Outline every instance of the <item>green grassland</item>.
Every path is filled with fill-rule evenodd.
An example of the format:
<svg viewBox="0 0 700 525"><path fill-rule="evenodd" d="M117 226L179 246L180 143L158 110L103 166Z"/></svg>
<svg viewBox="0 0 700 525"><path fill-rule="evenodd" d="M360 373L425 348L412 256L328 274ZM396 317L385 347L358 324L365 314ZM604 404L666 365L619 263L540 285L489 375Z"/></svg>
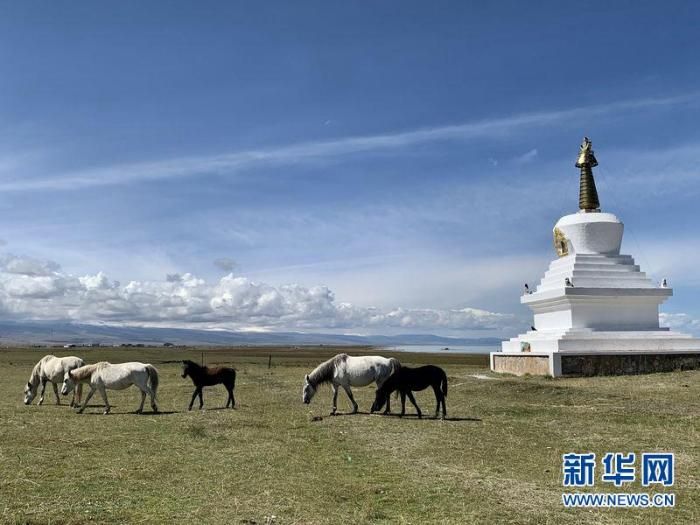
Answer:
<svg viewBox="0 0 700 525"><path fill-rule="evenodd" d="M200 349L133 349L71 349L89 362L138 360L155 364L161 373L159 400L162 414L133 414L140 398L136 389L109 393L113 414L103 417L98 394L82 416L65 406L55 406L53 391L48 387L44 406L23 406L22 389L35 362L48 351L44 349L0 349L0 521L10 523L237 523L241 524L336 523L700 523L700 371L639 376L569 379L497 377L489 373L484 356L399 354L403 364L434 363L443 366L449 375L448 421L366 415L373 398L373 387L354 390L362 414L329 417L331 394L328 386L321 389L310 406L300 403L303 375L338 350L330 348L206 349L206 364L227 363L237 367L236 410L223 410L225 391L221 386L205 390L205 411L186 412L193 386L180 376L179 358L201 359ZM617 452L670 451L676 452L676 509L633 510L565 510L562 505L561 453L573 451ZM416 397L426 415L434 412L433 392L421 392ZM621 490L597 481L596 491L644 492L638 482ZM341 391L338 410L347 413L350 405ZM377 351L359 348L350 352L365 353Z"/></svg>

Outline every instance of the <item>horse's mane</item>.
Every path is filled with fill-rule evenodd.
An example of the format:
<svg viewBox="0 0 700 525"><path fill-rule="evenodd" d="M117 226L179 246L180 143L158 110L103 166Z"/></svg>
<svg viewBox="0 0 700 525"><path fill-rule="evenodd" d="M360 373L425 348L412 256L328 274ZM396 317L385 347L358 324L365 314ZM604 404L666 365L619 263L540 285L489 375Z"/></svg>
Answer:
<svg viewBox="0 0 700 525"><path fill-rule="evenodd" d="M40 370L43 360L43 359L37 363L34 367L30 375L28 383L31 387L37 387L40 381Z"/></svg>
<svg viewBox="0 0 700 525"><path fill-rule="evenodd" d="M95 364L85 365L81 367L75 369L69 372L70 377L75 380L80 381L85 380L90 378L94 372L110 364L111 363L105 362L99 362Z"/></svg>
<svg viewBox="0 0 700 525"><path fill-rule="evenodd" d="M346 360L348 356L347 354L339 354L317 366L309 375L309 383L315 386L332 380L336 365Z"/></svg>
<svg viewBox="0 0 700 525"><path fill-rule="evenodd" d="M52 355L46 355L40 359L34 367L32 371L29 379L28 384L32 386L38 386L40 381L41 377L40 371L43 364L48 360L56 357Z"/></svg>
<svg viewBox="0 0 700 525"><path fill-rule="evenodd" d="M392 369L392 374L401 369L402 366L399 360L395 358L389 358L389 361L391 365Z"/></svg>
<svg viewBox="0 0 700 525"><path fill-rule="evenodd" d="M190 367L195 369L196 370L203 370L207 368L193 361L189 360L182 360L183 364L187 367Z"/></svg>

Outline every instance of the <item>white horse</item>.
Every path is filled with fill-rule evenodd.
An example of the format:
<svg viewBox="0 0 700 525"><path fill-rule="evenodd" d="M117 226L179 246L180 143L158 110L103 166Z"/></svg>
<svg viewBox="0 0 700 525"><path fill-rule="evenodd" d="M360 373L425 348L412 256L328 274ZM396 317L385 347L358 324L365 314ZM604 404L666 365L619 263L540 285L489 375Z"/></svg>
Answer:
<svg viewBox="0 0 700 525"><path fill-rule="evenodd" d="M38 405L43 404L45 388L47 382L51 382L55 393L57 406L61 404L57 385L63 381L65 373L84 365L84 360L73 356L58 358L52 355L46 355L34 366L29 380L24 389L24 401L25 405L30 405L36 396L39 384L41 384L41 391ZM75 405L79 404L83 387L79 387L74 393L70 405L71 407Z"/></svg>
<svg viewBox="0 0 700 525"><path fill-rule="evenodd" d="M335 414L337 410L337 403L338 387L342 387L345 391L353 406L353 414L358 411L358 406L353 397L351 386L366 386L374 382L380 387L401 366L398 360L394 358L386 358L379 356L350 356L346 354L339 354L316 367L310 374L306 375L303 387L302 400L305 404L309 404L316 392L319 385L330 381L333 392L333 403L331 415Z"/></svg>
<svg viewBox="0 0 700 525"><path fill-rule="evenodd" d="M146 394L150 396L151 406L154 413L158 412L156 401L156 395L159 381L157 369L149 364L133 362L118 364L113 364L106 362L101 362L84 366L67 372L64 377L62 392L65 395L78 385L85 383L89 384L90 390L78 412L83 412L95 391L99 391L105 404L104 414L108 414L111 408L107 398L106 389L122 390L127 388L135 384L141 391L141 403L136 412L142 413Z"/></svg>

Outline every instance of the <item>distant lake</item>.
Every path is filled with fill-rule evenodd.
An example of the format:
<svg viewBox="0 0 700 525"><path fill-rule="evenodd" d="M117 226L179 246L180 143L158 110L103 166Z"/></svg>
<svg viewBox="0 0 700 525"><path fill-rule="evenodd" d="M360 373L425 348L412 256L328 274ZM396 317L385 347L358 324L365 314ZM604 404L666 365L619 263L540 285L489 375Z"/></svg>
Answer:
<svg viewBox="0 0 700 525"><path fill-rule="evenodd" d="M495 351L500 351L500 345L487 346L455 345L451 346L441 345L396 345L394 346L386 346L385 349L390 350L403 352L426 353L438 352L448 354L446 353L479 354L488 354Z"/></svg>

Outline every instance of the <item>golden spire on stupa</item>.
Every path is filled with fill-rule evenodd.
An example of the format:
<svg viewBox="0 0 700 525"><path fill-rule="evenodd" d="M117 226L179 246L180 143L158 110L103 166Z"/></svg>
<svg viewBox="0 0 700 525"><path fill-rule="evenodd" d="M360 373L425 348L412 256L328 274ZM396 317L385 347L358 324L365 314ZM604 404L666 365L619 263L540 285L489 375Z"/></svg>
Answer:
<svg viewBox="0 0 700 525"><path fill-rule="evenodd" d="M579 208L584 212L600 212L600 205L596 187L593 175L592 168L598 165L592 147L592 143L588 137L584 137L575 166L580 168L580 185Z"/></svg>

